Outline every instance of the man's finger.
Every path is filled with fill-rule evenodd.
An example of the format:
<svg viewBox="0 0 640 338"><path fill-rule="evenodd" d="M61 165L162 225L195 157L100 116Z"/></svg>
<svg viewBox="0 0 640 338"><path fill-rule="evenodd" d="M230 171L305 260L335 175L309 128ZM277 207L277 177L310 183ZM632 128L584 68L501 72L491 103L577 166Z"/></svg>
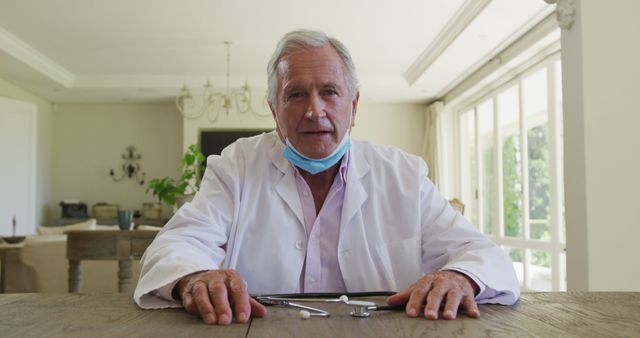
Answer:
<svg viewBox="0 0 640 338"><path fill-rule="evenodd" d="M446 294L446 290L440 284L434 286L427 296L427 304L425 308L424 313L425 317L429 319L438 319L438 314L441 303Z"/></svg>
<svg viewBox="0 0 640 338"><path fill-rule="evenodd" d="M249 296L246 290L243 279L241 277L235 270L230 270L227 272L228 276L228 289L231 302L233 306L235 316L238 321L239 322L243 323L247 322L249 317L251 313L251 309L249 301Z"/></svg>
<svg viewBox="0 0 640 338"><path fill-rule="evenodd" d="M467 295L462 298L462 304L463 306L466 310L469 317L475 318L479 318L480 314L479 309L475 300L472 296Z"/></svg>
<svg viewBox="0 0 640 338"><path fill-rule="evenodd" d="M432 286L432 282L431 279L427 279L419 282L414 285L413 290L409 299L406 306L406 312L409 317L417 317L419 314L422 307L425 303L426 298Z"/></svg>
<svg viewBox="0 0 640 338"><path fill-rule="evenodd" d="M217 318L217 323L223 325L227 325L231 323L232 317L232 312L229 304L227 287L225 283L216 279L215 281L210 281L208 286L209 290L209 294L213 303L215 310Z"/></svg>
<svg viewBox="0 0 640 338"><path fill-rule="evenodd" d="M188 313L195 314L195 315L199 314L199 312L197 306L193 297L191 293L191 289L189 289L189 290L183 293L181 297L183 306Z"/></svg>
<svg viewBox="0 0 640 338"><path fill-rule="evenodd" d="M445 306L443 312L443 318L451 320L456 318L458 310L462 296L462 294L459 290L455 289L450 289L447 294Z"/></svg>
<svg viewBox="0 0 640 338"><path fill-rule="evenodd" d="M414 289L418 287L424 287L425 283L430 285L432 281L432 275L428 274L409 287L395 294L388 297L387 300L387 304L396 306L403 305L408 303L410 299ZM430 286L427 286L426 289L428 290Z"/></svg>
<svg viewBox="0 0 640 338"><path fill-rule="evenodd" d="M217 321L217 317L215 312L215 308L211 301L207 287L204 281L195 281L191 290L191 294L196 305L198 312L205 323L210 324L215 324Z"/></svg>
<svg viewBox="0 0 640 338"><path fill-rule="evenodd" d="M388 305L402 305L407 303L410 297L413 290L413 288L409 287L395 294L388 297L386 301Z"/></svg>
<svg viewBox="0 0 640 338"><path fill-rule="evenodd" d="M250 301L251 312L251 316L256 317L260 317L260 318L265 316L267 312L267 310L265 306L254 299L250 297L249 303Z"/></svg>

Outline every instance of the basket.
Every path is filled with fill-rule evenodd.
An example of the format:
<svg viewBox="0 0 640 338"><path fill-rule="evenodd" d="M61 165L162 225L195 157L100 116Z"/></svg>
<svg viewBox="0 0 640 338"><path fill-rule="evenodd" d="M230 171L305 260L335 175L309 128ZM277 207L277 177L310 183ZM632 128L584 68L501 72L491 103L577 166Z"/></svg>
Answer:
<svg viewBox="0 0 640 338"><path fill-rule="evenodd" d="M118 212L119 206L117 204L98 203L92 206L92 210L93 218L100 219L118 219Z"/></svg>

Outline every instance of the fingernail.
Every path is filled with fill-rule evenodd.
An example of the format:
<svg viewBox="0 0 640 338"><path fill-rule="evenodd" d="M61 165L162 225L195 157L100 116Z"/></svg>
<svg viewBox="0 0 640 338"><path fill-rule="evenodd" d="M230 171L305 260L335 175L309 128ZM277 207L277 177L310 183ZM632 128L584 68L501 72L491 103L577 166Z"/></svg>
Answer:
<svg viewBox="0 0 640 338"><path fill-rule="evenodd" d="M240 312L237 316L238 321L241 322L245 322L247 321L247 317L246 313L242 312Z"/></svg>
<svg viewBox="0 0 640 338"><path fill-rule="evenodd" d="M446 312L442 315L446 318L449 319L455 319L455 316L452 311L448 310L449 311L444 311Z"/></svg>
<svg viewBox="0 0 640 338"><path fill-rule="evenodd" d="M429 310L427 313L427 317L431 319L437 319L437 312L433 310Z"/></svg>
<svg viewBox="0 0 640 338"><path fill-rule="evenodd" d="M408 315L408 316L413 317L417 316L417 312L416 309L412 308L411 308L407 311Z"/></svg>
<svg viewBox="0 0 640 338"><path fill-rule="evenodd" d="M229 324L229 316L225 314L221 314L223 315L220 315L218 323L221 324Z"/></svg>

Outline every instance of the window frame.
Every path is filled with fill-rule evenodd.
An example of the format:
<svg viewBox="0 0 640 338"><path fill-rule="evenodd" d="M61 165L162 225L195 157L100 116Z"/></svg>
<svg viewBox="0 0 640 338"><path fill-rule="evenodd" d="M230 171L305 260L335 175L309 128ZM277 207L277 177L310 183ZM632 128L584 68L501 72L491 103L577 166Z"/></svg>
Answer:
<svg viewBox="0 0 640 338"><path fill-rule="evenodd" d="M564 200L562 148L562 98L557 95L561 92L556 88L557 73L561 71L559 50L549 55L515 75L508 74L509 78L503 77L492 82L499 85L459 105L454 110L456 116L457 150L458 171L461 178L460 195L475 198L472 218L476 219L478 229L500 246L523 250L523 290L531 290L532 251L545 251L551 253L551 291L566 291L566 248L564 212ZM523 104L523 80L542 69L546 69L546 79L547 101L546 105L549 155L549 241L530 238L529 198L528 147L528 120L535 119L535 115L525 116ZM514 86L517 86L520 147L520 177L522 181L521 210L520 218L522 226L521 237L505 237L504 211L503 206L504 201L502 160L503 155L502 146L503 138L497 96ZM479 130L478 106L488 101L492 101L493 115L493 145L494 157L493 169L494 181L492 187L495 191L492 211L496 214L497 226L492 235L486 234L486 226L484 222L484 195L481 189L483 185L483 166L481 136ZM468 113L473 113L475 157L475 168L464 168L471 161L463 156L471 153L471 149L462 149L470 143L462 143L470 137L463 134L462 121L466 121L462 116ZM471 188L463 185L472 185L471 170L475 170L476 186Z"/></svg>

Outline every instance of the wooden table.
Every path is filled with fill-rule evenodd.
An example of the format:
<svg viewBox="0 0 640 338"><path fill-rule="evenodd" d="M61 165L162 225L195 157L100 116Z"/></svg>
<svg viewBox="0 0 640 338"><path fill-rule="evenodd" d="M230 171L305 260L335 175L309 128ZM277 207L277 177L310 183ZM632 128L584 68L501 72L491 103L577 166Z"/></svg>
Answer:
<svg viewBox="0 0 640 338"><path fill-rule="evenodd" d="M80 286L81 273L80 264L82 260L118 260L118 292L131 292L132 278L131 265L132 259L140 259L145 250L159 231L134 230L96 231L76 230L78 231L67 231L67 258L69 262L68 277L68 286L69 292L79 292Z"/></svg>
<svg viewBox="0 0 640 338"><path fill-rule="evenodd" d="M4 243L0 243L0 294L5 292L7 257L11 252L20 250L20 248L24 246L24 242L19 243L15 244Z"/></svg>
<svg viewBox="0 0 640 338"><path fill-rule="evenodd" d="M369 319L350 318L348 306L337 304L324 304L316 306L331 311L332 317L301 320L294 309L269 307L267 317L251 320L251 324L235 324L228 326L209 326L201 323L200 319L187 313L181 309L141 310L134 305L130 294L0 294L0 336L5 337L173 337L179 336L204 337L404 337L434 336L439 337L640 337L640 293L530 293L522 295L522 300L516 306L480 305L481 319L473 319L462 316L452 321L439 320L431 321L421 318L407 318L403 312L373 312ZM376 298L376 302L382 302L383 298Z"/></svg>

